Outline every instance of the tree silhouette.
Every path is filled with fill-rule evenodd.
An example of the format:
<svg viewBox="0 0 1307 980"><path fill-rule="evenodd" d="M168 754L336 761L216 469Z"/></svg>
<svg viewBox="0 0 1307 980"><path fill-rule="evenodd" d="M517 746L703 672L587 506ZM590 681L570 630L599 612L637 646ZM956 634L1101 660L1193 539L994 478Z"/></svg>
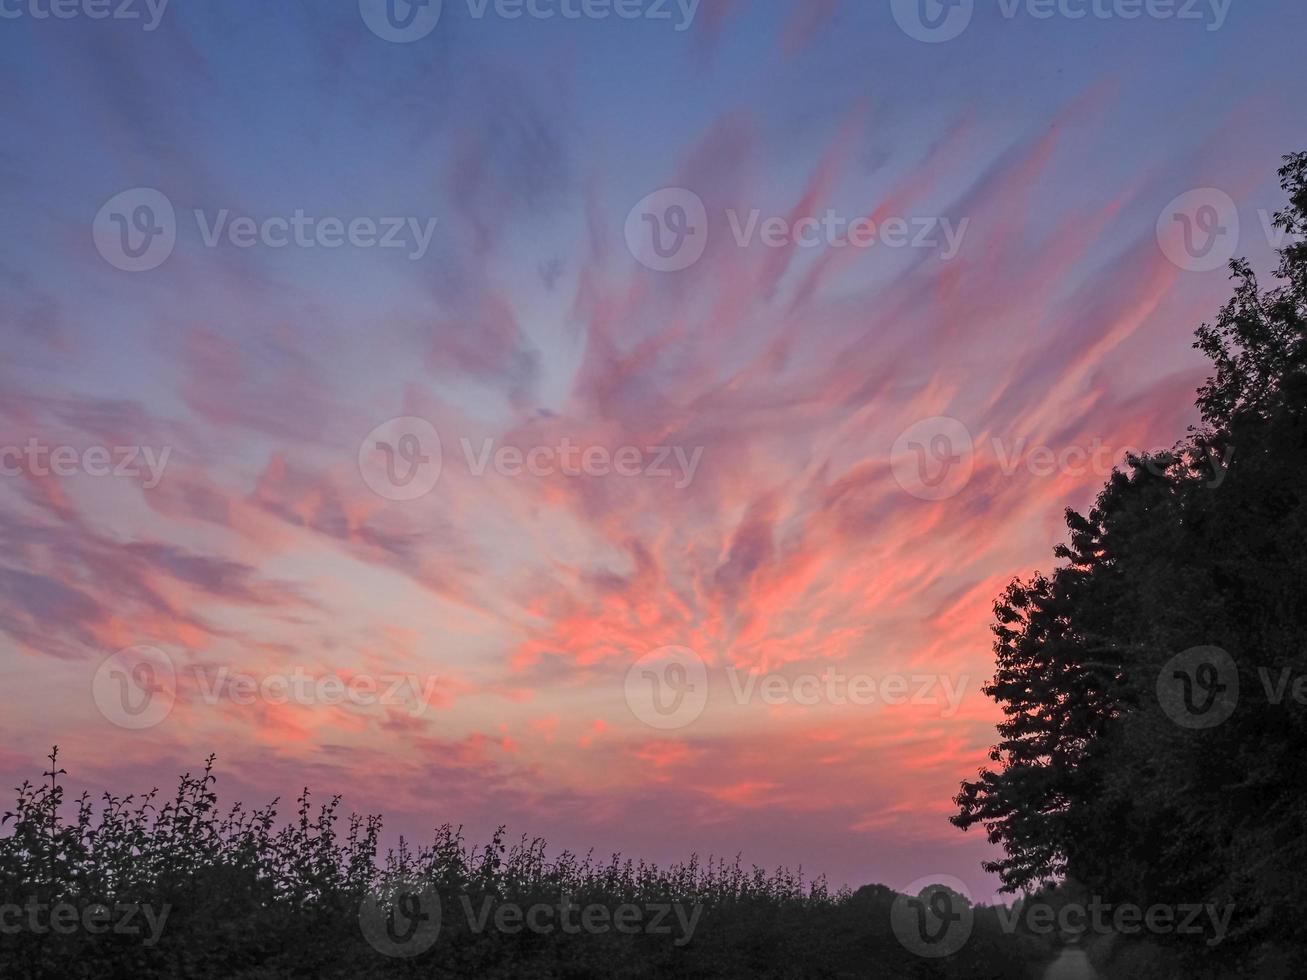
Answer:
<svg viewBox="0 0 1307 980"><path fill-rule="evenodd" d="M1063 562L1050 574L1013 582L995 606L996 673L986 690L1006 714L990 759L999 765L962 784L953 823L964 829L980 823L1005 855L989 865L1008 890L1032 888L1067 875L1116 900L1147 904L1209 902L1233 906L1235 925L1221 952L1266 965L1276 961L1276 947L1301 946L1305 937L1299 914L1307 871L1306 708L1292 693L1307 664L1307 245L1291 240L1281 250L1275 287L1263 290L1247 261L1231 263L1235 292L1214 323L1200 326L1195 345L1211 359L1215 371L1197 395L1202 425L1170 453L1130 458L1108 481L1087 516L1068 510L1069 543L1054 552ZM1307 152L1287 157L1279 175L1290 202L1275 222L1289 237L1307 232ZM1229 717L1177 718L1164 692L1173 679L1229 699ZM1191 677L1173 659L1197 647L1198 673Z"/></svg>

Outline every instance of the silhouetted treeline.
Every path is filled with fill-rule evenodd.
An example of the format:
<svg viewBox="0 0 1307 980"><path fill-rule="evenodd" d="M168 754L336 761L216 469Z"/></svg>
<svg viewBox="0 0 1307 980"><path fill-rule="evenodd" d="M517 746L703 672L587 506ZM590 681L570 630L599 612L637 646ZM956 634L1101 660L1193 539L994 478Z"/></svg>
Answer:
<svg viewBox="0 0 1307 980"><path fill-rule="evenodd" d="M1202 937L1156 936L1210 970L1215 962L1230 976L1297 976L1307 935L1301 911L1307 898L1307 704L1307 372L1307 245L1295 240L1307 232L1307 154L1294 154L1280 172L1290 203L1276 218L1287 237L1273 288L1264 289L1245 261L1232 264L1235 294L1214 322L1198 328L1196 345L1212 360L1213 373L1198 395L1202 424L1169 454L1133 458L1108 481L1088 515L1067 511L1070 543L1055 550L1062 563L1052 573L1013 583L996 606L996 676L987 691L1007 713L991 758L997 765L962 787L955 824L982 824L1006 854L991 867L1011 890L1029 889L1069 875L1095 896L1141 906L1206 904L1230 912L1229 933L1216 945Z"/></svg>
<svg viewBox="0 0 1307 980"><path fill-rule="evenodd" d="M540 840L506 846L500 833L484 848L470 848L455 828L442 827L428 846L414 851L403 845L379 855L380 819L350 816L341 828L336 799L313 809L305 793L294 818L279 827L276 807L219 809L211 763L199 777L184 775L174 798L106 796L99 806L85 796L66 807L56 754L41 783L24 785L0 841L0 910L0 976L8 978L351 978L674 978L747 977L1006 978L1038 975L1030 965L1047 951L1002 932L992 909L980 908L965 954L938 963L917 957L892 933L890 911L896 893L879 886L835 894L798 876L694 859L668 869L614 858L603 864L568 853L547 860ZM530 926L503 909L553 909ZM623 907L630 911L624 932L613 926ZM57 908L68 910L60 928L51 920ZM419 896L424 892L441 905L438 913Z"/></svg>

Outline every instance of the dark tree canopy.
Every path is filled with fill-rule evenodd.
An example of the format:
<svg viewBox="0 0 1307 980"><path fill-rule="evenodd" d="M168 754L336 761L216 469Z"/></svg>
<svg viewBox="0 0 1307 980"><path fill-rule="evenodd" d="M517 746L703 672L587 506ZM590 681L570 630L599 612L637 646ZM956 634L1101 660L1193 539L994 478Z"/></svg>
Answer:
<svg viewBox="0 0 1307 980"><path fill-rule="evenodd" d="M1062 563L1050 574L1013 582L995 605L996 674L985 690L1005 711L989 769L962 785L953 822L964 829L980 823L1005 855L990 865L1011 892L1071 876L1104 896L1137 903L1214 901L1235 905L1232 950L1303 942L1299 913L1307 881L1307 708L1292 697L1293 681L1307 672L1307 245L1294 241L1282 248L1274 288L1263 289L1246 260L1231 264L1235 293L1214 322L1198 328L1196 346L1210 358L1214 371L1197 396L1202 425L1170 453L1132 458L1108 480L1088 515L1068 510L1069 543L1055 550ZM1157 692L1171 658L1195 647L1216 647L1228 654L1237 675L1238 702L1228 719L1207 729L1176 723ZM1289 202L1276 223L1292 237L1307 233L1307 152L1288 156L1280 173Z"/></svg>

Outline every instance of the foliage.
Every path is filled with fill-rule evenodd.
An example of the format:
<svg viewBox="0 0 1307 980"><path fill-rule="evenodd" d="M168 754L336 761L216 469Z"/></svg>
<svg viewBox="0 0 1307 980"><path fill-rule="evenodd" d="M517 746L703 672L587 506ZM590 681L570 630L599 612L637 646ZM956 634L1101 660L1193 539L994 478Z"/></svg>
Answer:
<svg viewBox="0 0 1307 980"><path fill-rule="evenodd" d="M1298 914L1307 883L1307 797L1302 793L1307 745L1307 708L1289 694L1275 697L1281 679L1307 676L1304 604L1307 563L1307 246L1292 242L1281 251L1277 286L1264 291L1246 261L1231 264L1236 293L1213 324L1199 327L1196 344L1211 360L1215 370L1197 397L1203 425L1170 453L1132 458L1110 478L1087 516L1068 510L1069 543L1055 550L1062 563L1050 574L1012 583L996 605L996 675L986 690L1006 714L990 759L999 765L962 784L955 823L963 829L980 823L1006 853L991 865L1009 890L1035 888L1069 875L1101 895L1138 904L1212 902L1235 907L1231 939L1203 956L1260 964L1260 975L1272 976L1285 948L1300 948L1307 937ZM1164 666L1176 655L1196 646L1216 646L1230 654L1238 674L1239 703L1227 721L1209 729L1185 727L1168 715L1156 692ZM1288 156L1280 175L1291 204L1277 216L1277 226L1294 236L1307 231L1307 153Z"/></svg>
<svg viewBox="0 0 1307 980"><path fill-rule="evenodd" d="M199 775L184 774L173 798L105 796L98 807L85 795L66 808L56 749L42 783L23 783L0 840L0 904L147 905L168 916L156 944L135 935L0 931L0 976L10 978L129 976L135 978L379 978L383 977L670 978L749 977L1003 978L1026 975L1020 947L984 917L963 954L938 962L916 958L899 944L890 930L889 909L895 894L880 887L835 893L799 874L694 858L666 869L613 856L607 863L565 852L549 859L540 839L507 844L502 829L482 848L469 847L458 828L442 826L427 846L414 850L403 840L380 857L381 819L350 815L341 837L337 797L315 808L305 790L293 819L279 827L276 803L256 810L218 807L212 757ZM513 932L471 928L462 906L557 904L565 897L575 906L678 903L703 908L689 943L675 944L683 935ZM413 959L387 958L367 943L359 922L364 900L414 882L433 885L441 900L441 930L432 947Z"/></svg>

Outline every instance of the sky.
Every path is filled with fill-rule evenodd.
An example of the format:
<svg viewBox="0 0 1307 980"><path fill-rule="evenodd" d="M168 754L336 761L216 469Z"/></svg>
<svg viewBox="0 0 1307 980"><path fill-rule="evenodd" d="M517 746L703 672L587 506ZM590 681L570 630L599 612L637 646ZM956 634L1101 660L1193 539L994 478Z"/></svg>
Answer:
<svg viewBox="0 0 1307 980"><path fill-rule="evenodd" d="M1272 268L1279 157L1303 148L1303 4L1260 0L1015 0L537 1L261 0L0 0L0 339L0 780L34 778L56 742L71 786L126 793L165 786L215 752L222 799L261 803L311 786L419 841L447 821L481 842L500 824L563 848L670 862L697 852L895 888L945 872L992 896L984 835L948 824L959 782L985 765L999 712L980 690L992 671L992 604L1010 580L1051 566L1067 506L1084 508L1125 451L1166 448L1185 435L1206 369L1191 336L1230 292L1223 263L1235 254Z"/></svg>

